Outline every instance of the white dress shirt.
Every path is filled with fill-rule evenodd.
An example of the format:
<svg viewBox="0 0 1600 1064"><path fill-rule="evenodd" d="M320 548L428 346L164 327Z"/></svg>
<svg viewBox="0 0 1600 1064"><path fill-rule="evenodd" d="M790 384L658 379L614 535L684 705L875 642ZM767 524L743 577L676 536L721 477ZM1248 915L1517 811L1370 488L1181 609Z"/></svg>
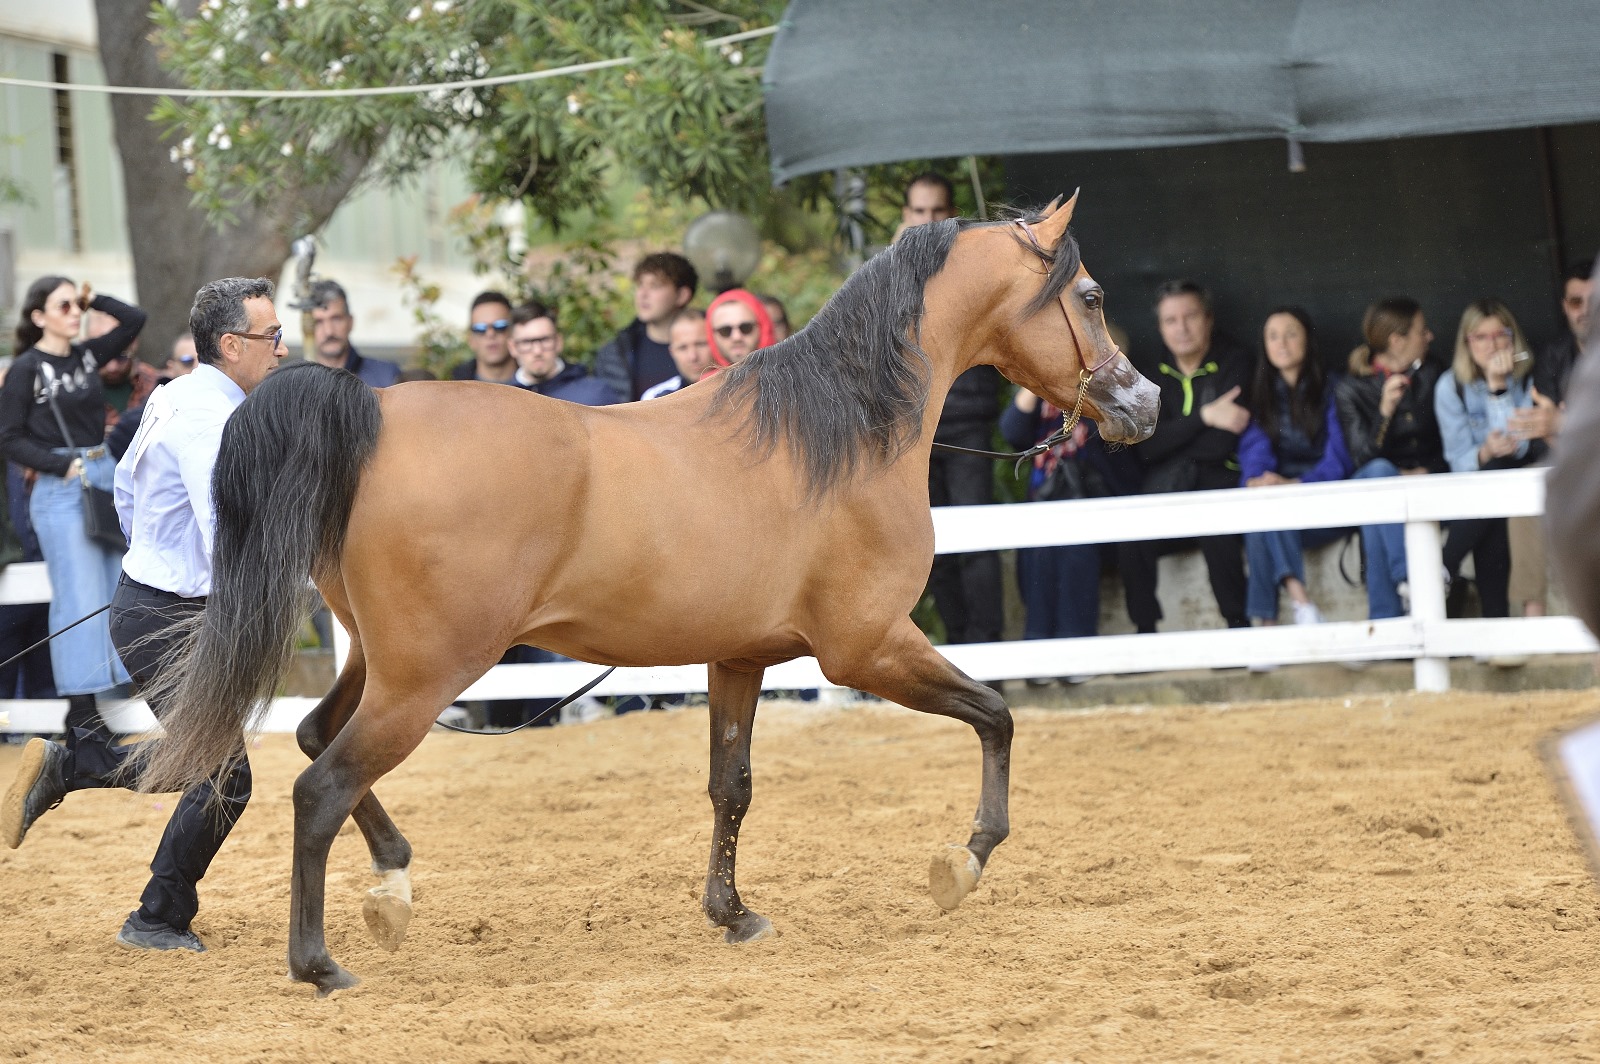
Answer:
<svg viewBox="0 0 1600 1064"><path fill-rule="evenodd" d="M214 526L211 480L225 422L246 397L242 389L220 369L202 362L191 372L156 389L148 398L137 434L116 467L114 492L120 523L130 545L123 559L123 571L136 582L186 598L205 597L210 592Z"/></svg>

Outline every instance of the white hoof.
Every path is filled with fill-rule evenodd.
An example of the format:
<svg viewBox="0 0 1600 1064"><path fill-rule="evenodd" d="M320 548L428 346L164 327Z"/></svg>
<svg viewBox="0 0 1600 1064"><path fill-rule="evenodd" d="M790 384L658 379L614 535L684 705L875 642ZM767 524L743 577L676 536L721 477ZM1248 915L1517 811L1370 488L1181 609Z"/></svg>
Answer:
<svg viewBox="0 0 1600 1064"><path fill-rule="evenodd" d="M954 911L978 883L982 869L977 857L966 846L952 845L935 855L931 862L929 872L929 889L934 901L945 911Z"/></svg>
<svg viewBox="0 0 1600 1064"><path fill-rule="evenodd" d="M404 939L412 914L409 868L380 872L382 879L380 885L371 889L363 903L363 917L374 942L387 951L396 951Z"/></svg>

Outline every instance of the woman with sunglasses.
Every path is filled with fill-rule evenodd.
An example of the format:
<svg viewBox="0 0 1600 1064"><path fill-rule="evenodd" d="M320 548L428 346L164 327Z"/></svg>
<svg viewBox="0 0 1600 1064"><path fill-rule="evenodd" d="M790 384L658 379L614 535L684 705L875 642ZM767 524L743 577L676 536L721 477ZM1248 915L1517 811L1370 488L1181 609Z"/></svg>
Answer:
<svg viewBox="0 0 1600 1064"><path fill-rule="evenodd" d="M50 625L53 632L109 603L121 569L121 552L90 539L85 533L82 480L108 491L113 488L114 462L105 449L105 401L98 367L133 343L147 320L141 309L103 295L91 298L87 284L81 291L67 278L49 275L33 282L23 300L16 332L18 354L0 389L0 453L36 474L28 508L51 581ZM96 709L96 694L129 680L110 639L108 620L104 613L54 638L49 646L57 691L68 699L67 742L75 746L78 731L107 731ZM91 308L116 318L117 326L97 337L78 342L84 313Z"/></svg>
<svg viewBox="0 0 1600 1064"><path fill-rule="evenodd" d="M707 330L714 366L710 372L730 367L741 361L755 350L770 346L776 341L771 319L760 298L745 289L731 289L715 297L707 311Z"/></svg>

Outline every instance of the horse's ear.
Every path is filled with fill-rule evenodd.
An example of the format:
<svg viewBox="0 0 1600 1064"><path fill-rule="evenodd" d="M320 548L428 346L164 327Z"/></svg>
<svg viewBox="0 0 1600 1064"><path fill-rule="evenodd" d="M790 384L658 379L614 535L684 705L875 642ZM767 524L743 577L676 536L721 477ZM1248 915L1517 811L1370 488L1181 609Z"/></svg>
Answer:
<svg viewBox="0 0 1600 1064"><path fill-rule="evenodd" d="M1075 191L1070 199L1063 204L1059 197L1050 205L1038 226L1038 235L1044 247L1053 248L1063 239L1073 214L1079 191Z"/></svg>

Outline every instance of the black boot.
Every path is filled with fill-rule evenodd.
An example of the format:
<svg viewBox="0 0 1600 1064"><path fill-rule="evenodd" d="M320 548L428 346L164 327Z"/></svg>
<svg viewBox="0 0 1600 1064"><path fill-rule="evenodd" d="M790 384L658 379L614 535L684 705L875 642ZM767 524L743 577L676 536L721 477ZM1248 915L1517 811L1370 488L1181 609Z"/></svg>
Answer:
<svg viewBox="0 0 1600 1064"><path fill-rule="evenodd" d="M63 770L69 756L65 746L36 736L25 746L16 777L0 805L0 836L9 848L17 848L34 822L40 815L59 804L66 792L66 783Z"/></svg>

